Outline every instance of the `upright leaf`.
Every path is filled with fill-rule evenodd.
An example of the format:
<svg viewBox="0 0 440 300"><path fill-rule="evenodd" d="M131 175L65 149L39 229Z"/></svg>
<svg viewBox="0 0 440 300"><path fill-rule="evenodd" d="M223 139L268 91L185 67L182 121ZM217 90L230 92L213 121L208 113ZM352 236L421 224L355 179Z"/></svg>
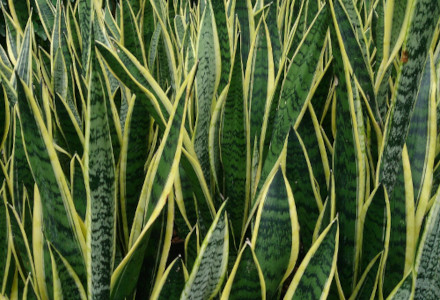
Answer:
<svg viewBox="0 0 440 300"><path fill-rule="evenodd" d="M383 182L389 194L391 194L396 180L398 169L398 162L401 156L402 150L408 131L409 125L413 112L416 99L416 95L421 78L424 65L426 61L428 51L436 24L440 15L440 2L433 0L415 0L412 9L411 21L401 50L407 55L408 59L406 62L401 62L399 69L399 73L392 99L390 111L384 136L383 151L380 160L380 167L379 180Z"/></svg>
<svg viewBox="0 0 440 300"><path fill-rule="evenodd" d="M439 262L440 258L440 193L437 193L435 202L426 220L425 229L421 238L417 255L415 267L416 274L415 285L415 292L414 299L419 300L423 299L428 300L438 299L440 296L440 266Z"/></svg>
<svg viewBox="0 0 440 300"><path fill-rule="evenodd" d="M321 234L314 243L298 268L284 298L285 300L290 299L324 299L327 297L336 268L336 262L339 244L339 231L338 222L336 218Z"/></svg>
<svg viewBox="0 0 440 300"><path fill-rule="evenodd" d="M266 296L264 278L254 251L249 243L247 242L239 254L233 269L226 284L225 288L222 294L222 299L260 299L258 298L265 299Z"/></svg>
<svg viewBox="0 0 440 300"><path fill-rule="evenodd" d="M116 218L115 191L115 170L110 133L106 103L108 101L104 98L103 83L98 71L99 66L93 49L91 56L89 90L87 101L86 129L85 156L85 173L89 191L87 222L87 234L88 250L87 254L88 260L87 268L88 278L88 293L90 298L95 299L110 298L110 282L113 265L114 242Z"/></svg>
<svg viewBox="0 0 440 300"><path fill-rule="evenodd" d="M208 183L210 180L210 171L208 147L208 136L211 113L211 108L220 79L220 54L219 43L213 10L210 0L208 0L201 21L197 42L197 59L199 62L196 78L197 120L195 130L194 147L201 165L205 177Z"/></svg>
<svg viewBox="0 0 440 300"><path fill-rule="evenodd" d="M294 200L290 186L280 167L276 173L271 181L264 199L260 201L258 210L255 221L255 225L252 237L252 245L259 262L265 280L267 297L270 298L276 297L283 282L292 271L298 255L299 249L299 229Z"/></svg>
<svg viewBox="0 0 440 300"><path fill-rule="evenodd" d="M225 195L229 200L226 208L234 231L234 236L239 240L243 224L247 207L246 206L246 154L247 150L246 148L245 105L243 95L243 79L242 66L240 52L240 48L237 44L231 77L229 83L229 87L225 102L223 118L223 128L221 136L221 158L223 163Z"/></svg>
<svg viewBox="0 0 440 300"><path fill-rule="evenodd" d="M217 215L212 224L202 244L190 275L182 292L180 299L209 299L215 296L218 292L223 282L226 273L228 258L229 241L228 224L228 219L224 209L226 203L224 203L217 213Z"/></svg>
<svg viewBox="0 0 440 300"><path fill-rule="evenodd" d="M79 277L83 285L86 281L86 272L84 262L84 257L85 241L80 231L75 209L67 184L51 138L48 133L35 99L26 84L20 79L18 86L18 99L20 111L20 120L23 134L26 146L26 153L32 172L35 181L40 191L43 215L44 232L46 237L51 243L69 263L75 272Z"/></svg>
<svg viewBox="0 0 440 300"><path fill-rule="evenodd" d="M304 104L312 86L312 83L316 75L316 69L324 43L328 25L328 9L326 4L320 11L301 43L290 65L282 86L281 95L279 101L279 107L275 119L274 126L269 149L263 167L259 184L260 189L282 150L286 138L289 131L290 127L296 123L297 119L305 108Z"/></svg>

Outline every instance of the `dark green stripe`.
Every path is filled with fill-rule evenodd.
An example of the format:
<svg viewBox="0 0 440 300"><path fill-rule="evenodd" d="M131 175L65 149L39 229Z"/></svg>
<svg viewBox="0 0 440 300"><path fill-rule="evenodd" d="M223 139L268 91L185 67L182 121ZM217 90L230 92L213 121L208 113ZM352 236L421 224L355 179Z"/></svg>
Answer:
<svg viewBox="0 0 440 300"><path fill-rule="evenodd" d="M212 13L211 2L209 0L204 11L197 43L198 43L197 58L199 62L196 77L197 107L197 125L195 129L194 148L200 163L204 176L209 185L210 179L210 171L208 147L208 135L211 116L211 109L213 98L216 92L215 87L216 71L216 60L214 48L213 22L216 22Z"/></svg>
<svg viewBox="0 0 440 300"><path fill-rule="evenodd" d="M78 275L82 283L86 283L86 278L85 267L82 253L74 232L73 226L66 217L68 213L64 204L61 193L61 188L58 184L56 177L64 175L62 174L55 174L51 161L38 124L34 118L34 112L31 110L29 101L36 101L32 99L27 99L23 87L24 83L20 80L18 87L18 102L20 110L21 124L26 147L27 156L31 167L34 179L40 191L43 214L44 230L45 236L66 259Z"/></svg>
<svg viewBox="0 0 440 300"><path fill-rule="evenodd" d="M416 95L421 78L423 69L434 30L440 14L440 2L436 0L420 0L415 2L413 9L412 18L403 47L403 50L407 52L408 56L408 61L400 66L399 78L396 84L393 100L393 105L389 116L388 125L384 135L385 147L382 155L380 171L380 179L385 185L389 194L391 194L396 180L401 153L407 134L416 99Z"/></svg>
<svg viewBox="0 0 440 300"><path fill-rule="evenodd" d="M357 198L357 183L358 177L357 162L358 160L354 135L356 130L353 126L349 102L350 101L347 89L349 83L345 77L344 68L339 50L335 47L333 53L335 61L335 72L339 82L336 88L336 135L334 144L333 159L333 167L335 183L336 211L339 215L339 224L341 236L340 245L340 250L338 254L338 268L340 280L345 293L348 294L352 291L353 285L355 250L355 240L357 216Z"/></svg>
<svg viewBox="0 0 440 300"><path fill-rule="evenodd" d="M417 273L414 299L419 300L432 300L440 298L440 264L438 263L440 259L440 201L438 193L433 207L432 207L429 215L426 221L426 225L421 242L420 241L419 251L416 264L417 267L416 272Z"/></svg>
<svg viewBox="0 0 440 300"><path fill-rule="evenodd" d="M168 268L171 268L164 284L162 287L160 294L158 298L160 300L176 300L180 299L180 293L184 286L185 282L184 274L183 269L183 263L180 258L176 258L170 265Z"/></svg>
<svg viewBox="0 0 440 300"><path fill-rule="evenodd" d="M287 270L290 259L293 235L289 203L286 184L280 167L269 186L267 194L261 205L263 205L259 227L255 228L258 232L254 250L260 264L261 269L265 279L267 296L269 299L276 296L284 275Z"/></svg>
<svg viewBox="0 0 440 300"><path fill-rule="evenodd" d="M136 18L133 11L129 1L122 1L121 11L123 16L121 26L123 27L123 31L121 34L123 38L121 42L137 59L141 64L144 64L144 59L142 51L141 40L138 33L136 22Z"/></svg>
<svg viewBox="0 0 440 300"><path fill-rule="evenodd" d="M307 265L307 266L299 282L292 299L298 300L309 299L321 299L325 286L332 278L330 275L333 264L335 251L337 251L336 243L337 243L338 222L334 221L321 243Z"/></svg>
<svg viewBox="0 0 440 300"><path fill-rule="evenodd" d="M247 300L260 299L262 295L262 287L260 282L260 278L258 274L257 261L254 260L253 250L249 245L245 245L245 248L241 257L232 285L229 297L229 299L234 300L249 299Z"/></svg>
<svg viewBox="0 0 440 300"><path fill-rule="evenodd" d="M424 169L427 158L429 147L430 137L428 136L429 132L430 93L431 83L431 68L430 59L428 59L425 65L421 82L418 92L413 114L411 120L408 134L406 142L411 168L411 174L413 182L415 199L417 204L421 192L422 184L422 180L424 177Z"/></svg>
<svg viewBox="0 0 440 300"><path fill-rule="evenodd" d="M275 120L270 145L267 156L265 160L259 184L259 190L263 185L275 162L280 154L291 125L295 123L303 106L311 87L315 72L323 45L328 25L328 10L326 5L321 10L315 22L311 25L311 29L305 38L301 47L293 59L283 83L282 86L281 96L279 100L279 106Z"/></svg>
<svg viewBox="0 0 440 300"><path fill-rule="evenodd" d="M89 157L89 178L91 209L90 213L91 217L91 254L92 286L90 291L92 299L108 299L110 295L110 282L112 267L112 261L114 245L115 201L115 168L113 158L113 153L107 114L106 100L104 97L102 79L97 68L101 68L96 60L95 51L92 51L91 56L92 60L91 65L91 77L89 85L88 106L90 116Z"/></svg>
<svg viewBox="0 0 440 300"><path fill-rule="evenodd" d="M232 73L230 80L230 84L224 108L223 123L223 129L221 133L221 157L223 162L225 195L229 200L226 209L229 214L235 237L237 241L240 239L245 209L246 187L246 153L245 118L243 92L242 71L242 66L240 52L240 47L237 45Z"/></svg>
<svg viewBox="0 0 440 300"><path fill-rule="evenodd" d="M218 89L221 92L228 82L231 65L231 51L229 43L229 39L228 28L225 9L224 2L223 0L212 0L212 3L215 20L219 42L221 59L221 74L220 81Z"/></svg>
<svg viewBox="0 0 440 300"><path fill-rule="evenodd" d="M147 109L146 108L141 99L135 99L133 110L131 115L126 120L124 132L128 133L128 139L127 154L125 162L126 164L126 169L120 171L125 173L125 182L121 182L121 184L125 185L125 195L124 195L126 210L128 224L128 228L131 228L135 214L145 177L145 173L144 169L148 154L149 147L148 143L150 127L150 121Z"/></svg>
<svg viewBox="0 0 440 300"><path fill-rule="evenodd" d="M292 128L289 134L286 158L286 176L292 189L293 194L297 211L300 228L300 238L303 250L307 251L312 244L312 238L316 222L319 215L319 211L312 187L315 183L310 181L309 171L305 155L306 155L300 143L298 133Z"/></svg>

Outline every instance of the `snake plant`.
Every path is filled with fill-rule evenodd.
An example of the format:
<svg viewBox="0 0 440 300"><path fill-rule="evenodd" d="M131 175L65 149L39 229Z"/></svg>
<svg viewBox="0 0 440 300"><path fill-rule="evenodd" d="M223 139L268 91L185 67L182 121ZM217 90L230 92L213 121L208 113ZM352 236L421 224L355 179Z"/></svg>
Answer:
<svg viewBox="0 0 440 300"><path fill-rule="evenodd" d="M0 299L379 299L440 299L440 2L436 0L7 0L2 0L0 23Z"/></svg>

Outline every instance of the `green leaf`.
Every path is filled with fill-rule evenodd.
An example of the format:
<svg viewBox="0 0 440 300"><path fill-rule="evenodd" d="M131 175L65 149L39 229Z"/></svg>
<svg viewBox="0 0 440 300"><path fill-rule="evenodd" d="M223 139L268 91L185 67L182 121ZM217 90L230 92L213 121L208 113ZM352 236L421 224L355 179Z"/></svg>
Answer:
<svg viewBox="0 0 440 300"><path fill-rule="evenodd" d="M414 271L413 271L409 273L400 281L400 282L387 298L387 300L405 300L416 299L414 293L414 286L416 278ZM419 299L425 299L423 296Z"/></svg>
<svg viewBox="0 0 440 300"><path fill-rule="evenodd" d="M350 299L365 299L365 300L374 298L377 292L380 277L382 268L381 267L382 262L383 252L381 252L369 263L364 272L360 278L355 288L353 293L350 297Z"/></svg>
<svg viewBox="0 0 440 300"><path fill-rule="evenodd" d="M259 25L253 51L254 55L250 81L249 85L250 91L249 90L250 130L250 139L253 144L255 137L260 138L263 122L263 120L267 104L267 99L269 86L269 82L274 79L269 77L274 75L269 68L269 60L273 58L268 56L271 54L269 47L271 47L268 29L265 19L262 16L262 20ZM251 148L253 147L251 143Z"/></svg>
<svg viewBox="0 0 440 300"><path fill-rule="evenodd" d="M14 73L11 80L11 85L15 87L17 84L17 77L16 72L20 78L29 86L32 81L32 52L33 32L33 28L32 24L31 19L29 19L25 32L19 55L14 69Z"/></svg>
<svg viewBox="0 0 440 300"><path fill-rule="evenodd" d="M35 0L35 2L40 20L43 26L43 28L46 34L47 38L51 39L55 18L55 9L52 3L48 0Z"/></svg>
<svg viewBox="0 0 440 300"><path fill-rule="evenodd" d="M327 297L336 268L336 262L339 246L339 228L337 219L335 219L321 234L312 246L304 258L301 264L298 268L284 298L285 300L290 299L324 299Z"/></svg>
<svg viewBox="0 0 440 300"><path fill-rule="evenodd" d="M292 128L289 134L286 158L286 176L292 189L293 194L298 213L298 221L301 229L301 233L300 237L302 246L305 250L309 249L312 244L312 240L315 224L318 218L320 210L319 200L315 199L314 189L313 191L314 180L313 176L310 172L310 162L302 140L298 133Z"/></svg>
<svg viewBox="0 0 440 300"><path fill-rule="evenodd" d="M158 25L155 29L154 22L154 12L152 7L150 3L150 1L144 1L144 3L142 9L142 24L141 28L140 28L144 44L144 48L145 52L149 51L150 47L151 41L153 34L157 28L161 28ZM153 69L151 64L147 64L151 71Z"/></svg>
<svg viewBox="0 0 440 300"><path fill-rule="evenodd" d="M430 138L429 134L430 120L430 105L431 73L431 59L428 59L425 65L419 89L418 88L417 99L414 108L406 141L408 152L414 189L415 203L418 203L422 192L422 185L425 178L429 149Z"/></svg>
<svg viewBox="0 0 440 300"><path fill-rule="evenodd" d="M251 42L253 32L254 28L251 4L251 1L245 0L241 1L236 1L234 14L237 15L240 26L240 40L239 38L241 53L241 60L243 61L244 67L243 69L245 69L247 63L250 50Z"/></svg>
<svg viewBox="0 0 440 300"><path fill-rule="evenodd" d="M102 80L98 70L99 66L93 49L91 55L89 89L87 100L86 128L85 132L86 138L84 150L85 154L84 164L86 180L90 193L87 208L87 224L88 258L87 270L88 276L88 295L93 299L110 298L110 288L111 272L113 268L113 258L115 238L116 209L115 174L115 166L111 141L105 95Z"/></svg>
<svg viewBox="0 0 440 300"><path fill-rule="evenodd" d="M15 131L15 135L13 139L14 148L13 155L13 171L12 175L13 191L13 197L11 194L11 202L13 202L17 209L20 214L23 212L22 201L26 189L29 196L32 196L34 181L30 167L27 160L25 149L21 124L18 115L17 110L14 110L13 115L13 123L11 123L11 133Z"/></svg>
<svg viewBox="0 0 440 300"><path fill-rule="evenodd" d="M189 277L182 292L180 299L209 299L215 296L219 290L226 274L228 258L229 241L228 224L228 219L224 210L226 202L218 211L216 216L203 242Z"/></svg>
<svg viewBox="0 0 440 300"><path fill-rule="evenodd" d="M157 298L157 299L162 300L176 300L180 298L180 294L184 287L185 283L185 266L182 261L180 257L178 257L171 263L163 275L160 283L161 287L160 293ZM152 295L151 299L156 299Z"/></svg>
<svg viewBox="0 0 440 300"><path fill-rule="evenodd" d="M70 299L79 299L86 300L86 294L85 290L80 281L77 275L69 264L66 260L57 250L50 246L49 246L51 254L52 254L54 259L52 262L53 263L52 268L56 268L56 271L58 276L63 297Z"/></svg>
<svg viewBox="0 0 440 300"><path fill-rule="evenodd" d="M384 187L381 185L374 190L373 190L369 198L363 206L360 218L360 225L362 228L362 243L361 272L365 271L370 263L377 255L379 253L385 249L386 245L385 245L387 237L390 233L388 227L392 221L389 217L390 211L390 203L388 196ZM394 209L392 216L396 211Z"/></svg>
<svg viewBox="0 0 440 300"><path fill-rule="evenodd" d="M46 237L51 243L69 263L84 285L86 281L86 272L84 262L85 242L79 227L73 202L51 138L48 133L35 99L26 84L20 79L18 86L18 94L20 113L20 120L23 134L26 146L26 153L32 172L35 181L40 191L43 208L43 214L44 232Z"/></svg>
<svg viewBox="0 0 440 300"><path fill-rule="evenodd" d="M7 272L7 257L9 249L9 232L7 218L7 208L6 197L4 196L5 192L4 193L5 186L2 181L2 186L0 189L0 202L1 200L0 207L0 274L5 275ZM3 277L2 280L3 283Z"/></svg>
<svg viewBox="0 0 440 300"><path fill-rule="evenodd" d="M246 243L238 256L222 294L222 299L260 299L258 298L264 299L265 295L265 290L264 277L261 271L256 255L249 242Z"/></svg>
<svg viewBox="0 0 440 300"><path fill-rule="evenodd" d="M440 264L438 263L440 259L440 193L437 193L435 202L430 211L425 224L425 229L421 238L417 255L415 266L416 277L415 282L415 292L414 299L418 300L421 299L428 300L440 298Z"/></svg>
<svg viewBox="0 0 440 300"><path fill-rule="evenodd" d="M243 76L239 45L237 44L231 77L229 81L229 87L224 106L223 115L223 127L221 133L221 140L220 144L221 152L221 161L223 162L224 178L225 198L228 198L228 203L226 207L236 240L240 239L243 224L246 217L247 206L246 179L246 166L247 160L245 155L247 150L246 145L245 107L243 95Z"/></svg>
<svg viewBox="0 0 440 300"><path fill-rule="evenodd" d="M142 99L144 104L151 115L160 126L164 125L168 119L171 104L163 91L147 70L143 68L133 55L128 52L125 48L116 42L114 44L117 51L112 51L106 46L98 42L97 41L96 45L108 67L116 77L125 85L133 91L140 94L144 94L147 96L141 98L141 95L137 96ZM159 99L154 95L160 95Z"/></svg>
<svg viewBox="0 0 440 300"><path fill-rule="evenodd" d="M220 80L218 88L221 92L228 82L231 65L231 50L228 29L229 26L226 14L224 2L223 0L212 0L212 4L215 20L217 31L220 50L219 52L221 57L221 71Z"/></svg>
<svg viewBox="0 0 440 300"><path fill-rule="evenodd" d="M147 110L142 100L134 98L129 103L127 115L125 120L124 133L121 148L120 163L121 161L120 172L120 186L121 210L124 226L131 228L144 181L145 175L144 168L147 160L149 148L148 141L150 134L150 122Z"/></svg>
<svg viewBox="0 0 440 300"><path fill-rule="evenodd" d="M265 280L267 297L270 298L276 297L282 284L292 271L298 255L299 249L299 229L295 206L291 189L287 180L280 167L271 180L264 198L260 201L255 221L255 226L252 235L252 245L259 262Z"/></svg>
<svg viewBox="0 0 440 300"><path fill-rule="evenodd" d="M126 48L136 57L139 62L145 64L145 52L143 46L141 37L134 13L129 1L122 1L121 12L121 26L120 24L121 32L121 44Z"/></svg>
<svg viewBox="0 0 440 300"><path fill-rule="evenodd" d="M407 136L410 122L414 109L414 105L417 98L416 96L432 38L436 23L440 15L440 2L433 0L422 0L415 1L411 9L412 13L411 20L402 48L408 56L408 61L400 64L397 83L396 82L392 99L390 111L384 136L383 151L380 160L380 164L379 181L382 181L387 189L389 194L391 194L397 177L398 167L398 162L401 156L403 145Z"/></svg>
<svg viewBox="0 0 440 300"><path fill-rule="evenodd" d="M353 31L353 26L349 19L344 10L343 6L340 2L340 0L334 0L332 12L334 16L335 28L338 36L339 44L341 51L345 52L351 67L359 83L362 88L374 114L378 122L382 123L377 105L373 88L372 72L368 58L361 47L363 39L359 41ZM345 1L346 4L351 4L351 1ZM356 19L357 19L357 16L352 16Z"/></svg>
<svg viewBox="0 0 440 300"><path fill-rule="evenodd" d="M93 0L80 0L78 6L78 10L80 31L82 44L81 47L82 49L81 56L82 67L84 75L89 68L88 66L90 61L90 54L92 42L91 38L92 34L92 26L93 4Z"/></svg>
<svg viewBox="0 0 440 300"><path fill-rule="evenodd" d="M8 219L10 226L10 233L12 236L12 241L14 245L14 254L19 272L24 275L28 274L33 272L32 257L30 250L29 242L27 237L20 217L17 212L15 208L9 205L8 207L9 215Z"/></svg>
<svg viewBox="0 0 440 300"><path fill-rule="evenodd" d="M70 163L70 184L72 197L74 201L76 210L79 216L85 221L86 214L87 200L84 173L84 167L82 162L78 155L74 155Z"/></svg>
<svg viewBox="0 0 440 300"><path fill-rule="evenodd" d="M385 280L383 286L384 295L388 295L403 277L408 270L408 262L411 263L414 258L414 251L410 249L416 246L414 238L415 230L415 224L414 200L412 188L413 184L411 178L411 173L406 148L404 148L402 160L399 163L398 173L394 190L389 199L391 216L390 221L390 227L389 249L385 271Z"/></svg>
<svg viewBox="0 0 440 300"><path fill-rule="evenodd" d="M282 49L281 48L280 37L278 28L277 23L277 15L278 17L277 8L277 2L272 1L270 4L269 12L267 14L267 22L269 34L271 38L271 43L273 51L273 59L274 63L275 73L276 75L278 73Z"/></svg>
<svg viewBox="0 0 440 300"><path fill-rule="evenodd" d="M342 61L341 55L338 49L334 49L333 53L335 61L334 67L338 82L336 89L336 114L335 118L336 134L333 151L333 166L335 185L336 212L339 214L339 226L341 235L340 248L338 259L338 273L345 293L350 294L354 288L357 264L356 259L359 243L359 237L356 229L358 225L358 220L357 216L360 211L364 196L361 191L365 173L363 158L359 142L358 128L351 83L351 79L348 73L348 68Z"/></svg>
<svg viewBox="0 0 440 300"><path fill-rule="evenodd" d="M186 111L187 99L180 99L184 97L183 92L187 85L189 90L193 80L195 72L195 67L191 74L179 92L175 101L173 110L162 138L161 144L152 163L149 168L142 190L129 242L130 250L112 274L111 285L111 299L121 299L131 294L136 286L153 224L160 214L165 204L168 194L171 190L177 170L180 159L182 148L182 142Z"/></svg>
<svg viewBox="0 0 440 300"><path fill-rule="evenodd" d="M280 154L286 138L291 126L295 124L300 115L302 115L306 107L305 103L308 95L312 87L312 83L316 75L316 69L321 53L323 47L328 25L328 8L326 4L320 11L301 43L298 50L293 58L282 86L281 95L279 101L279 107L276 116L269 149L264 164L259 183L259 190L261 188Z"/></svg>
<svg viewBox="0 0 440 300"><path fill-rule="evenodd" d="M203 173L207 181L210 182L210 169L208 147L208 136L211 113L211 108L213 101L215 104L215 94L219 83L220 75L220 54L219 43L211 1L208 0L201 21L197 42L197 59L199 62L196 77L197 120L195 129L194 148L201 165Z"/></svg>

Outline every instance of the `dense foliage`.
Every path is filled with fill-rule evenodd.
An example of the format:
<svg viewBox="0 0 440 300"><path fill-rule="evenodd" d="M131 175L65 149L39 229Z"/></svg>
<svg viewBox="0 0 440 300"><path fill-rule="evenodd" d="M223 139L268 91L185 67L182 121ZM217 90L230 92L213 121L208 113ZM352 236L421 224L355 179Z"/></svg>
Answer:
<svg viewBox="0 0 440 300"><path fill-rule="evenodd" d="M1 0L0 45L0 299L428 299L440 299L440 111L440 1L436 0L174 0Z"/></svg>

